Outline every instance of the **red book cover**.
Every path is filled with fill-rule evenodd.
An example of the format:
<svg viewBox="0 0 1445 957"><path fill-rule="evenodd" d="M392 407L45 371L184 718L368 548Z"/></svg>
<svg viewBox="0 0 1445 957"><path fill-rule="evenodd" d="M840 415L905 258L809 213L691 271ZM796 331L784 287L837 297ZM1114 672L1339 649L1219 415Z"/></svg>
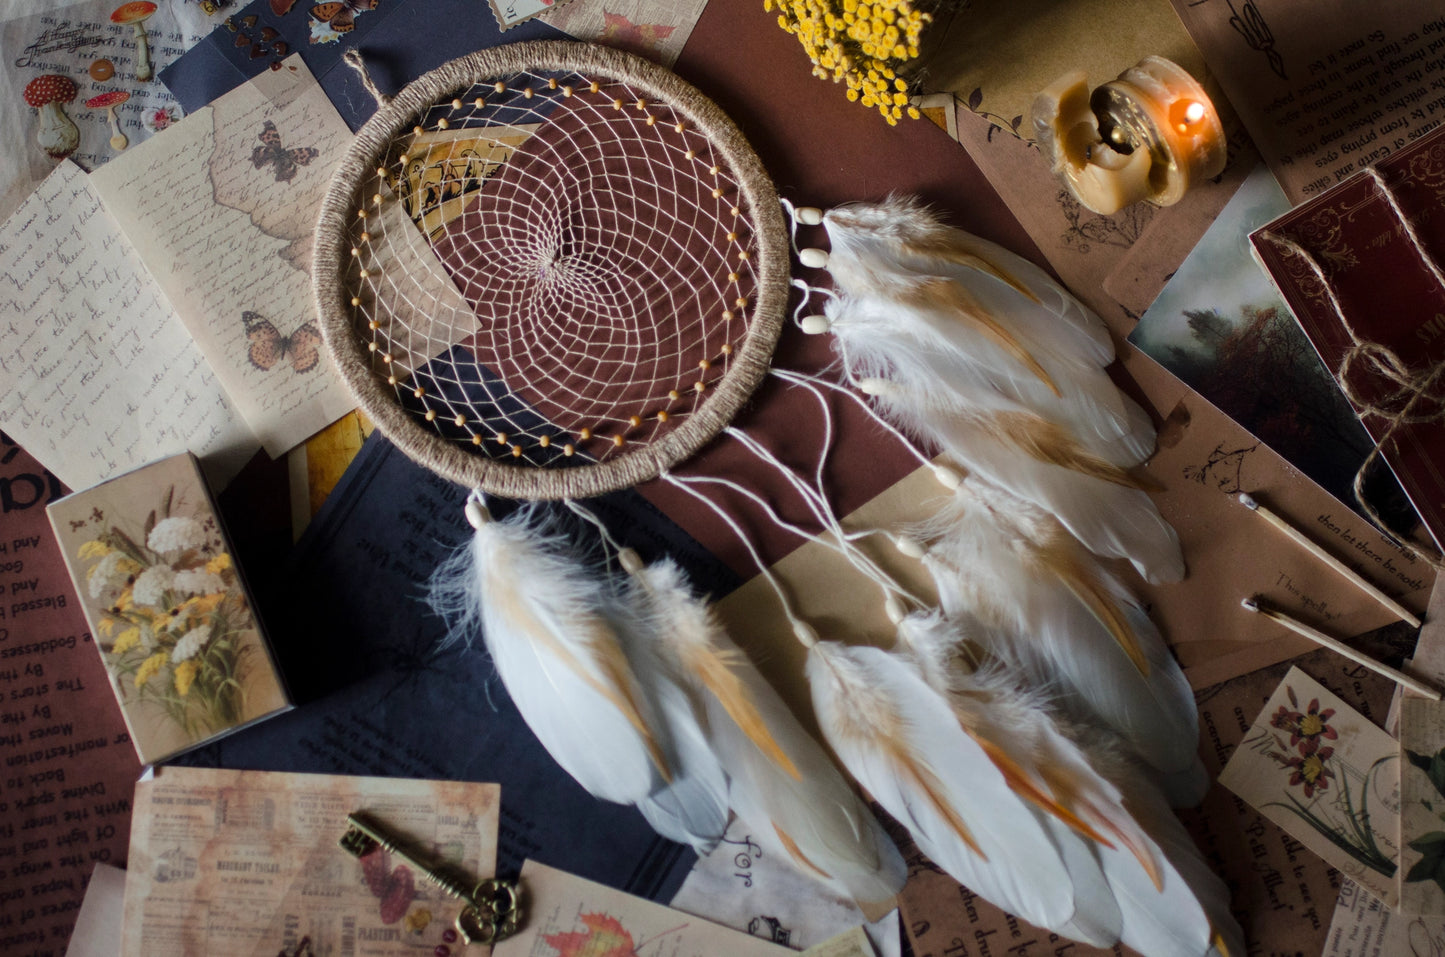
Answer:
<svg viewBox="0 0 1445 957"><path fill-rule="evenodd" d="M1445 260L1445 130L1443 126L1375 165L1398 204L1400 216L1374 178L1362 171L1251 234L1253 249L1327 367L1338 375L1342 359L1352 346L1350 327L1361 341L1388 347L1419 377L1445 360L1445 287L1439 279ZM1414 415L1438 420L1402 425L1381 450L1438 545L1445 541L1445 428L1439 403L1426 400L1415 407ZM1368 363L1356 362L1349 381L1360 396L1371 403L1384 401L1397 388ZM1289 239L1303 248L1321 269L1338 303L1338 311L1308 260L1266 234ZM1366 413L1361 420L1373 438L1379 442L1391 423L1386 416ZM1419 245L1410 236L1406 224L1415 231Z"/></svg>

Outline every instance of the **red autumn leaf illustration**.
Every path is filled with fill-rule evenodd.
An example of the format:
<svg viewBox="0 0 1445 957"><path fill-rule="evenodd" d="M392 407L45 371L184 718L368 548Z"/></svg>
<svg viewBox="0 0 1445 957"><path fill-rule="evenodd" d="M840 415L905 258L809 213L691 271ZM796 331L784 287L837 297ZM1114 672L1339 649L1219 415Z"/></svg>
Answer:
<svg viewBox="0 0 1445 957"><path fill-rule="evenodd" d="M558 951L557 957L636 957L635 944L631 934L615 917L601 913L583 913L580 918L587 930L543 935L544 941Z"/></svg>

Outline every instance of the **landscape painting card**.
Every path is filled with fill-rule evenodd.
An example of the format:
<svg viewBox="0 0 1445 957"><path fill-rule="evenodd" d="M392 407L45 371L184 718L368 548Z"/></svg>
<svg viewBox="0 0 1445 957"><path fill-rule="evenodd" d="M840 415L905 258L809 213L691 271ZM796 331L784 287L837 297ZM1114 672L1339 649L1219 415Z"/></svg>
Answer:
<svg viewBox="0 0 1445 957"><path fill-rule="evenodd" d="M1216 406L1341 502L1361 511L1353 493L1353 479L1373 443L1277 290L1252 256L1249 233L1290 209L1291 205L1267 168L1261 165L1252 172L1129 335L1128 340ZM1372 502L1389 518L1397 518L1406 526L1414 523L1413 513L1388 468L1376 467L1366 490Z"/></svg>
<svg viewBox="0 0 1445 957"><path fill-rule="evenodd" d="M316 213L329 182L331 169L351 138L351 133L299 60L293 57L279 71L268 71L92 174L93 184L210 363L224 388L270 455L278 457L355 406L327 359L314 318L309 268Z"/></svg>
<svg viewBox="0 0 1445 957"><path fill-rule="evenodd" d="M641 957L713 957L724 953L732 957L782 957L795 952L790 949L538 863L528 859L521 872L521 883L526 895L527 918L520 932L494 946L493 957L600 957L611 954Z"/></svg>
<svg viewBox="0 0 1445 957"><path fill-rule="evenodd" d="M1400 802L1400 752L1395 740L1299 669L1292 666L1219 776L1219 781L1262 814L1393 909L1400 899L1398 886Z"/></svg>
<svg viewBox="0 0 1445 957"><path fill-rule="evenodd" d="M1400 733L1401 759L1401 832L1400 911L1410 915L1445 916L1445 704L1407 695L1401 702Z"/></svg>
<svg viewBox="0 0 1445 957"><path fill-rule="evenodd" d="M289 708L286 693L195 458L188 453L172 457L53 502L46 508L94 639L141 762L149 764Z"/></svg>

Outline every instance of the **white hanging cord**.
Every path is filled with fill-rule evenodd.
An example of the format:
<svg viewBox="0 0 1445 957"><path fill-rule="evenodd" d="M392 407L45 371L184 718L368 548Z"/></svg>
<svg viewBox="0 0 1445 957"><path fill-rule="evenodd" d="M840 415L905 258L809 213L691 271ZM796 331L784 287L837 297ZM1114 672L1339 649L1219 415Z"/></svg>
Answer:
<svg viewBox="0 0 1445 957"><path fill-rule="evenodd" d="M857 539L883 532L871 529L860 533L847 533L828 503L823 500L824 516L818 516L815 508L815 516L832 536L832 540L811 534L807 530L787 523L759 497L742 487L726 483L761 506L773 521L787 530L816 542L844 558L858 572L875 583L884 593L885 601L905 599L919 606L927 606L925 601L900 583L886 570L853 543ZM725 430L761 459L776 468L805 499L812 499L815 493L781 462L751 437L735 429Z"/></svg>
<svg viewBox="0 0 1445 957"><path fill-rule="evenodd" d="M921 452L905 434L876 411L868 401L853 388L823 377L813 376L792 370L774 368L769 370L772 375L796 385L827 388L841 393L856 403L879 427L899 441L920 464L937 470L937 465L925 453Z"/></svg>
<svg viewBox="0 0 1445 957"><path fill-rule="evenodd" d="M803 218L804 210L815 215L821 223L821 213L813 207L796 208L792 202L785 198L780 198L780 202L788 216L789 225L790 245L793 256L801 260L802 252L797 242L797 233L800 222L805 225L817 225ZM808 306L814 293L822 294L834 300L840 298L833 290L819 286L814 286L798 278L791 278L791 285L803 291L803 297L793 312L793 322L801 329L803 325L803 319L800 315Z"/></svg>
<svg viewBox="0 0 1445 957"><path fill-rule="evenodd" d="M820 536L783 518L772 505L755 492L731 480L709 476L694 476L685 479L669 475L669 480L678 485L689 483L719 485L745 497L757 505L775 525L807 541L814 542L844 558L862 574L881 588L887 596L898 595L921 606L928 604L904 587L864 555L862 564L854 560L850 547ZM717 511L721 507L690 488L689 493L704 500ZM752 546L734 524L734 529L752 553Z"/></svg>
<svg viewBox="0 0 1445 957"><path fill-rule="evenodd" d="M629 550L616 540L602 521L595 514L575 500L571 499L564 499L563 503L570 511L591 524L596 528L606 548L611 550L607 553L607 559L609 566L615 557L621 566L630 573L633 569L628 567L629 562L623 557Z"/></svg>
<svg viewBox="0 0 1445 957"><path fill-rule="evenodd" d="M664 470L659 477L711 508L721 521L729 527L748 552L754 564L773 589L790 624L794 635L805 648L810 648L819 640L816 632L794 610L792 602L782 584L764 561L749 538L737 522L722 506L689 485L690 480L680 478Z"/></svg>

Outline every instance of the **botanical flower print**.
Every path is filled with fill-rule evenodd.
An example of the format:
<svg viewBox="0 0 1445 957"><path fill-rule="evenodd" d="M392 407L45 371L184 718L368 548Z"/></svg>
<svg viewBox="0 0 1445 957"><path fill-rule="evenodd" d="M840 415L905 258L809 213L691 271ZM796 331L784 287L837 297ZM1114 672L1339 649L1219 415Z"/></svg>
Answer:
<svg viewBox="0 0 1445 957"><path fill-rule="evenodd" d="M171 567L164 565L157 565L143 571L135 580L132 597L135 604L154 607L162 604L165 600L165 594L173 585L176 573Z"/></svg>
<svg viewBox="0 0 1445 957"><path fill-rule="evenodd" d="M150 549L163 554L168 554L189 549L198 549L206 544L207 536L199 522L192 518L180 516L166 517L156 524L147 538L147 544Z"/></svg>
<svg viewBox="0 0 1445 957"><path fill-rule="evenodd" d="M221 592L225 590L225 584L221 577L202 568L203 569L188 569L176 572L172 586L172 590L176 595L184 597Z"/></svg>
<svg viewBox="0 0 1445 957"><path fill-rule="evenodd" d="M96 630L109 669L118 678L123 701L129 687L142 699L158 702L169 716L195 737L239 724L245 714L244 668L252 646L244 639L254 624L232 562L210 517L199 518L173 511L175 491L172 487L141 529L112 522L100 536L79 546L77 553L83 562L92 562L87 579L89 595L103 606Z"/></svg>
<svg viewBox="0 0 1445 957"><path fill-rule="evenodd" d="M180 663L192 658L199 652L204 644L210 637L210 627L202 626L188 631L176 644L171 654L171 662Z"/></svg>
<svg viewBox="0 0 1445 957"><path fill-rule="evenodd" d="M1286 766L1294 769L1288 782L1292 786L1302 785L1306 799L1312 798L1317 791L1322 792L1328 789L1329 779L1334 777L1334 772L1328 768L1325 762L1333 755L1333 748L1326 747L1305 755L1298 755L1285 762Z"/></svg>
<svg viewBox="0 0 1445 957"><path fill-rule="evenodd" d="M1311 754L1319 748L1321 739L1336 740L1338 736L1336 730L1327 723L1335 713L1334 709L1320 710L1319 699L1312 699L1305 713L1290 710L1282 705L1271 719L1272 727L1290 732L1290 747L1297 747L1301 754Z"/></svg>

